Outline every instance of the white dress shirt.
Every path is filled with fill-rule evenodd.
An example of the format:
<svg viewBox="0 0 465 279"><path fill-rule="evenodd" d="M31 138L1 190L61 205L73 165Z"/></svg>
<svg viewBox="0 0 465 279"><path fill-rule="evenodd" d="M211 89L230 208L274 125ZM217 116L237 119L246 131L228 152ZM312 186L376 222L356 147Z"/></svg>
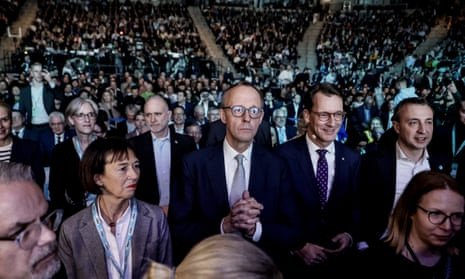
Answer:
<svg viewBox="0 0 465 279"><path fill-rule="evenodd" d="M314 174L316 177L317 169L317 165L319 156L316 150L322 149L326 149L328 151L325 156L328 164L328 183L326 200L327 200L331 191L335 173L335 147L334 142L324 148L322 148L313 143L309 137L307 132L306 140L308 149L312 164Z"/></svg>
<svg viewBox="0 0 465 279"><path fill-rule="evenodd" d="M225 169L226 183L227 187L228 199L230 195L235 172L237 168L238 164L237 160L235 158L239 153L230 146L226 139L225 139L223 143L223 148ZM245 172L246 186L247 191L249 187L250 176L251 162L251 155L253 144L252 144L241 154L244 155L243 164ZM256 229L254 234L252 238L253 241L257 242L260 240L262 232L262 226L259 220L256 224ZM222 228L223 222L222 220L220 228L222 235L224 232Z"/></svg>

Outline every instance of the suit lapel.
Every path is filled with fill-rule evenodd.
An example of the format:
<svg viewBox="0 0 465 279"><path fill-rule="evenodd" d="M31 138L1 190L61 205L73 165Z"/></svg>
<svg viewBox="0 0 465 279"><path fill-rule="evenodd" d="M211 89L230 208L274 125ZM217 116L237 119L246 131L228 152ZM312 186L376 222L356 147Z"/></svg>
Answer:
<svg viewBox="0 0 465 279"><path fill-rule="evenodd" d="M146 243L152 221L152 218L148 214L147 210L138 203L138 213L137 217L136 224L137 229L134 230L134 233L132 247L132 258L133 262L132 267L132 271L133 277L137 277L143 266L142 265L144 261ZM138 251L144 251L141 253L135 253Z"/></svg>
<svg viewBox="0 0 465 279"><path fill-rule="evenodd" d="M298 161L298 165L301 170L301 178L304 183L305 187L298 189L303 194L302 197L318 197L317 187L312 185L316 185L316 179L306 140L306 136L305 134L296 139L297 143L295 152L294 156ZM306 198L306 202L314 202L307 199Z"/></svg>
<svg viewBox="0 0 465 279"><path fill-rule="evenodd" d="M346 155L342 147L338 142L334 142L335 144L335 173L330 195L329 194L329 199L331 199L332 193L337 193L341 191L336 190L334 189L339 187L344 184L343 178L346 178L351 176L348 174L347 163L345 163L345 157Z"/></svg>
<svg viewBox="0 0 465 279"><path fill-rule="evenodd" d="M106 259L105 253L98 233L94 223L92 219L91 208L87 208L87 214L81 222L79 232L82 240L87 251L93 267L95 278L98 275L102 275L102 278L108 278L106 263L105 259Z"/></svg>
<svg viewBox="0 0 465 279"><path fill-rule="evenodd" d="M266 189L263 189L264 185L263 181L264 177L265 179L268 162L261 160L263 151L258 144L254 144L253 147L251 157L250 173L248 189L250 193L250 196L259 197L266 193Z"/></svg>
<svg viewBox="0 0 465 279"><path fill-rule="evenodd" d="M218 144L213 148L209 150L212 151L208 155L209 158L206 166L208 175L209 183L208 184L211 188L213 195L214 200L219 201L224 201L220 203L225 204L229 206L226 181L224 160L223 149L223 144Z"/></svg>

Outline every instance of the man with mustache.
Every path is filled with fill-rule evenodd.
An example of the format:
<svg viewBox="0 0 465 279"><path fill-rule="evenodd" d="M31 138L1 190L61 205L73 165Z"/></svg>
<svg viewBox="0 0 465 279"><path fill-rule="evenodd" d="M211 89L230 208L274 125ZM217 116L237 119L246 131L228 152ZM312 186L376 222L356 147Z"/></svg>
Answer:
<svg viewBox="0 0 465 279"><path fill-rule="evenodd" d="M47 215L48 206L41 189L33 180L29 166L17 163L10 163L0 162L0 278L50 278L60 270L60 263L57 253L57 244L55 232L61 221L61 212L55 211Z"/></svg>

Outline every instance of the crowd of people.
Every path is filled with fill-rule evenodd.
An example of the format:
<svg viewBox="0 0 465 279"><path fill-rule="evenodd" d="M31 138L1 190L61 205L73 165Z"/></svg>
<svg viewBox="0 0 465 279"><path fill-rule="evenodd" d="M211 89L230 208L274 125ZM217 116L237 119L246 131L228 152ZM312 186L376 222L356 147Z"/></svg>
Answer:
<svg viewBox="0 0 465 279"><path fill-rule="evenodd" d="M0 277L77 278L303 278L337 278L350 275L365 278L465 278L465 233L463 228L465 171L465 72L461 65L465 52L460 18L451 19L446 40L424 56L411 55L404 40L396 41L400 34L357 33L362 24L375 28L376 24L403 21L401 34L424 37L435 18L414 13L409 16L388 12L372 12L365 18L356 13L331 15L321 36L323 49L319 70L296 69L293 64L296 41L284 41L284 33L305 31L291 28L296 23L293 11L258 12L212 7L206 14L221 46L231 45L232 55L244 63L242 70L273 57L280 68L276 75L240 80L227 71L214 77L209 74L187 74L168 62L156 70L141 61L142 68L121 67L118 71L73 71L66 64L55 69L30 57L16 80L4 73L0 74ZM57 37L59 27L79 37L79 51L89 44L101 49L114 42L112 34L143 34L143 25L150 26L152 42L146 41L141 48L183 52L201 42L176 39L177 26L189 33L196 33L180 6L163 6L158 10L145 3L85 2L44 5L37 26L26 38L36 48L73 49ZM387 57L393 62L405 61L402 72L371 71ZM381 49L389 38L397 54ZM359 51L348 64L342 60L354 49ZM60 17L70 14L68 25L59 25ZM364 61L378 52L380 60ZM253 15L260 14L259 21L252 23ZM366 266L376 267L373 274ZM276 25L286 18L286 24Z"/></svg>

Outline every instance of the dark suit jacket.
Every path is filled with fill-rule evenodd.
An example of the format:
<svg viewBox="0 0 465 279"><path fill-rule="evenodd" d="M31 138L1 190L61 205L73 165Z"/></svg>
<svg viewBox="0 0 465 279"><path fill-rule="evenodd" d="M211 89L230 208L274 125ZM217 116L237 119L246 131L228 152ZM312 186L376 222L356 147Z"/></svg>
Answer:
<svg viewBox="0 0 465 279"><path fill-rule="evenodd" d="M286 125L285 127L287 140L288 141L292 139L296 136L297 132L297 128L293 126ZM276 136L277 144L281 144L279 141L279 135L277 127L273 125L271 128L274 129Z"/></svg>
<svg viewBox="0 0 465 279"><path fill-rule="evenodd" d="M176 190L171 203L168 217L173 240L175 263L184 257L188 250L198 242L212 235L221 233L220 229L222 218L228 215L230 211L225 174L225 169L222 143L189 154L183 161L184 181ZM299 223L295 201L295 193L293 187L288 178L288 173L286 167L281 160L267 149L258 144L253 145L249 185L249 194L264 206L260 216L260 221L262 225L262 235L257 245L266 251L277 261L289 254L289 250L295 248L300 245L299 228Z"/></svg>
<svg viewBox="0 0 465 279"><path fill-rule="evenodd" d="M30 166L31 168L34 179L42 189L45 181L45 175L42 162L42 158L43 158L40 146L38 142L33 141L25 139L21 139L14 136L12 137L13 141L12 150L10 162L22 163Z"/></svg>
<svg viewBox="0 0 465 279"><path fill-rule="evenodd" d="M107 268L106 264L107 258L94 222L92 216L92 208L88 207L65 221L61 228L59 238L59 256L66 270L67 278L108 278ZM167 220L163 212L159 207L138 201L138 211L132 243L132 278L142 278L151 261L154 261L171 266L172 264L172 252L170 236Z"/></svg>
<svg viewBox="0 0 465 279"><path fill-rule="evenodd" d="M387 143L371 152L366 154L362 157L361 172L361 239L369 243L373 243L381 237L387 226L389 217L393 208L395 195L396 183L396 159L395 142ZM450 172L450 162L448 158L442 154L433 151L429 151L429 163L432 170L448 173Z"/></svg>
<svg viewBox="0 0 465 279"><path fill-rule="evenodd" d="M155 164L155 160L151 133L150 131L130 139L132 145L140 162L140 176L135 196L139 199L154 204L158 204L160 199ZM173 129L170 129L171 157L170 179L171 189L176 184L181 176L182 159L186 154L196 150L195 142L192 137L175 133Z"/></svg>
<svg viewBox="0 0 465 279"><path fill-rule="evenodd" d="M209 126L208 132L205 136L207 141L205 142L206 146L213 146L220 142L223 142L226 134L226 125L220 120L212 122ZM263 120L260 125L254 139L255 143L257 143L271 148L272 145L271 140L270 124L267 121Z"/></svg>
<svg viewBox="0 0 465 279"><path fill-rule="evenodd" d="M49 188L52 208L60 208L64 209L64 214L65 218L70 216L76 213L85 207L84 193L85 193L80 181L79 172L79 167L80 159L75 149L71 138L54 147L50 163L50 167Z"/></svg>
<svg viewBox="0 0 465 279"><path fill-rule="evenodd" d="M44 157L44 164L45 166L49 166L53 149L55 145L55 135L52 131L51 129L47 129L39 134L38 139L39 142L42 148ZM72 137L74 133L68 130L65 130L64 135L64 140L66 140Z"/></svg>
<svg viewBox="0 0 465 279"><path fill-rule="evenodd" d="M334 142L335 146L335 174L333 184L324 210L321 210L316 179L306 140L306 135L303 135L276 147L276 152L282 157L289 167L291 173L290 177L296 188L298 194L299 210L305 230L305 240L310 243L321 244L338 234L344 232L350 233L354 240L358 235L359 217L358 194L358 178L360 162L360 155L351 149L338 142Z"/></svg>
<svg viewBox="0 0 465 279"><path fill-rule="evenodd" d="M19 109L25 117L26 121L26 126L31 124L32 111L32 107L31 86L30 85L23 87L20 94L20 98ZM50 86L44 84L43 91L43 102L46 112L49 114L55 110L54 103L55 98L62 100L63 99L62 94L57 94L55 90L51 89Z"/></svg>

